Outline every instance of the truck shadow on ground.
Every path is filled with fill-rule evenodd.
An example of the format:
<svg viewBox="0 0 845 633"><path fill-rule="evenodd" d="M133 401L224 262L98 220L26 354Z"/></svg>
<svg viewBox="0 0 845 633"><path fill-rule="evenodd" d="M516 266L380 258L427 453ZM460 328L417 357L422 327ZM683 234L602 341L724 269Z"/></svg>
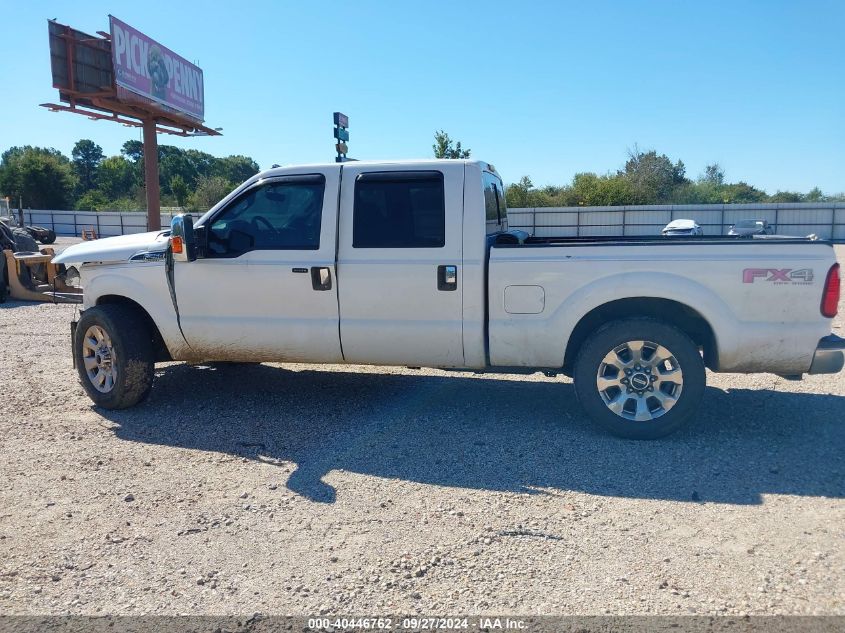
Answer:
<svg viewBox="0 0 845 633"><path fill-rule="evenodd" d="M757 505L765 493L843 498L844 494L845 396L708 387L700 415L689 427L661 441L643 442L616 439L596 430L577 405L571 384L559 382L530 382L456 374L444 376L376 373L294 371L272 366L195 367L179 364L160 369L150 400L132 410L98 412L118 424L115 435L124 440L224 453L247 458L293 462L296 468L287 481L288 489L316 502L333 503L336 492L322 477L336 469L382 477L460 488L541 494L552 491L578 491L605 496Z"/></svg>

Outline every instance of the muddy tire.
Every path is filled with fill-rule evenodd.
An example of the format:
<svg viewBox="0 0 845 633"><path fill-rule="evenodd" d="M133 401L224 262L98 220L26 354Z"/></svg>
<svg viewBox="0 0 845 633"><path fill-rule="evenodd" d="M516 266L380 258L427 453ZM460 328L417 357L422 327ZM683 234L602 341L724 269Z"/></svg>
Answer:
<svg viewBox="0 0 845 633"><path fill-rule="evenodd" d="M608 323L594 332L581 347L574 369L575 392L580 403L591 419L614 435L632 439L656 439L673 433L690 421L696 412L703 396L706 382L704 363L696 345L685 333L670 324L649 318L629 318Z"/></svg>
<svg viewBox="0 0 845 633"><path fill-rule="evenodd" d="M102 305L84 311L77 325L74 341L74 350L80 381L87 394L96 405L108 409L121 409L131 407L147 398L152 387L154 375L154 354L153 337L145 320L135 309L122 305Z"/></svg>

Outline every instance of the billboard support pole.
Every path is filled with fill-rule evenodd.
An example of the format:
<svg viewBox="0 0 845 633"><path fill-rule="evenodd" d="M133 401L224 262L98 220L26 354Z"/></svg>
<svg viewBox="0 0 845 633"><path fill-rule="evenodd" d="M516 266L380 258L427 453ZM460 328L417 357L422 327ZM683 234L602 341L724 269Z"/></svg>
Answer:
<svg viewBox="0 0 845 633"><path fill-rule="evenodd" d="M153 118L143 119L143 146L145 170L145 185L147 208L147 231L156 231L161 229L160 200L158 157L156 122Z"/></svg>

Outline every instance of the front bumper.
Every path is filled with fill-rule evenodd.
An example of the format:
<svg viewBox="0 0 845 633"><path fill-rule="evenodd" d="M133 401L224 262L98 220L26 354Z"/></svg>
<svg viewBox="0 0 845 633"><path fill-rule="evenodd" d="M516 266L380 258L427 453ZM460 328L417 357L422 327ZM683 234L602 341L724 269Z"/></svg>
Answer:
<svg viewBox="0 0 845 633"><path fill-rule="evenodd" d="M845 365L845 339L834 334L830 334L820 340L815 352L808 374L828 374L837 373L842 370Z"/></svg>

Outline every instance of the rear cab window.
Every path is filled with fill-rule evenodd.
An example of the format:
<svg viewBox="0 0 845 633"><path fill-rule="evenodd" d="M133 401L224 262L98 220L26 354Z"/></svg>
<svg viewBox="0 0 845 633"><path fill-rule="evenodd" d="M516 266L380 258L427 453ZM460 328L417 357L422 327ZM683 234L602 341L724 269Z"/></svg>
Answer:
<svg viewBox="0 0 845 633"><path fill-rule="evenodd" d="M486 235L494 234L508 230L506 201L504 195L502 180L497 174L486 170L482 172L482 176L484 191L486 227Z"/></svg>
<svg viewBox="0 0 845 633"><path fill-rule="evenodd" d="M360 174L355 184L353 219L353 248L441 248L445 246L445 200L443 174L437 171L420 171L416 172L371 172Z"/></svg>

